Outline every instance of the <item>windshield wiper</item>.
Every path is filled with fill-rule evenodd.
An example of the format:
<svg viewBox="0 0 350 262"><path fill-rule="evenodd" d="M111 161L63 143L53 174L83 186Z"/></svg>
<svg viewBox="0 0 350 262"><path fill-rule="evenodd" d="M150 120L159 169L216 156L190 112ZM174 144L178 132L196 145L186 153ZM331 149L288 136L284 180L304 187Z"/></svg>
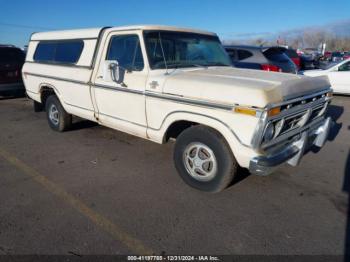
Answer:
<svg viewBox="0 0 350 262"><path fill-rule="evenodd" d="M209 66L226 66L230 67L231 65L226 64L219 62L212 62L214 63L209 63L204 65L208 67Z"/></svg>
<svg viewBox="0 0 350 262"><path fill-rule="evenodd" d="M194 67L207 68L207 65L198 64L194 63L178 63L176 64L168 64L168 68L172 68L177 69L179 68Z"/></svg>
<svg viewBox="0 0 350 262"><path fill-rule="evenodd" d="M192 63L188 63L190 64L186 64L191 67L193 66L196 67L207 68L207 65Z"/></svg>

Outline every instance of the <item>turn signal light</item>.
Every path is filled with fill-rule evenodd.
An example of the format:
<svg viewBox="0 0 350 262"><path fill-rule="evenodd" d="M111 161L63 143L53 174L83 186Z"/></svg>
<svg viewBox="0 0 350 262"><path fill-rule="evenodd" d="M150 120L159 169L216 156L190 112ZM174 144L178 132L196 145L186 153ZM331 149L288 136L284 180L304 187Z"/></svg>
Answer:
<svg viewBox="0 0 350 262"><path fill-rule="evenodd" d="M244 114L248 115L255 116L259 117L261 115L262 111L261 109L256 108L242 107L238 106L234 108L233 111L237 113ZM281 108L280 107L276 107L271 109L267 112L269 118L270 117L277 115L281 112Z"/></svg>
<svg viewBox="0 0 350 262"><path fill-rule="evenodd" d="M235 107L234 110L234 112L248 115L255 116L256 116L257 112L255 109L242 107Z"/></svg>
<svg viewBox="0 0 350 262"><path fill-rule="evenodd" d="M270 117L278 115L281 111L281 108L280 107L276 107L271 109L268 111L268 116Z"/></svg>
<svg viewBox="0 0 350 262"><path fill-rule="evenodd" d="M333 93L331 92L330 92L325 95L328 97L333 97Z"/></svg>

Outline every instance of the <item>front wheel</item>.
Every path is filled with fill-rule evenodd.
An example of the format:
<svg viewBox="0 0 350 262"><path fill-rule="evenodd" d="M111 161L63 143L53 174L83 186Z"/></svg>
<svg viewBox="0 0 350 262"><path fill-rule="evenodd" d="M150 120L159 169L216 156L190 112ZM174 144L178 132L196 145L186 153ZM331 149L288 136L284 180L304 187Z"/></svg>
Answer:
<svg viewBox="0 0 350 262"><path fill-rule="evenodd" d="M46 105L45 105L47 117L49 125L52 129L56 131L61 132L68 130L71 126L72 122L72 116L66 112L58 99L55 95L50 95L46 101Z"/></svg>
<svg viewBox="0 0 350 262"><path fill-rule="evenodd" d="M198 125L187 129L179 135L176 141L174 152L174 160L176 169L183 180L189 185L200 190L210 192L219 192L226 188L232 181L237 172L238 165L229 147L223 137L216 131L208 127Z"/></svg>

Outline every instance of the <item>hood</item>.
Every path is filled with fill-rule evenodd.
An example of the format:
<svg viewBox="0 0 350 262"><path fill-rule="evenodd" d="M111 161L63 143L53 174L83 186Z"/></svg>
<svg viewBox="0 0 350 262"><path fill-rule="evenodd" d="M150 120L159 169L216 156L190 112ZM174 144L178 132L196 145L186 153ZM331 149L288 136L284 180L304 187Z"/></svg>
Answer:
<svg viewBox="0 0 350 262"><path fill-rule="evenodd" d="M216 103L248 105L250 106L263 107L270 103L280 102L298 97L304 95L327 89L331 86L327 77L312 78L299 75L282 73L277 73L258 70L241 69L226 67L215 67L215 68L187 70L177 70L169 75L164 83L163 90L164 93L189 98L203 100Z"/></svg>

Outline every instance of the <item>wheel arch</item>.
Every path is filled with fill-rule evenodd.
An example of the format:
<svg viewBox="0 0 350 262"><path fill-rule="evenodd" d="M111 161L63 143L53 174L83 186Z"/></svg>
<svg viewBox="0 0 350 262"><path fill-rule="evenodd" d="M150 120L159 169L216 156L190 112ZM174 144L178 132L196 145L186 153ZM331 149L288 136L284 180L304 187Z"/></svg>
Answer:
<svg viewBox="0 0 350 262"><path fill-rule="evenodd" d="M162 134L164 143L167 141L166 138L174 127L178 126L181 123L183 127L182 131L189 127L193 125L198 125L198 124L207 126L212 128L219 132L222 135L227 132L234 134L230 127L224 122L217 118L199 113L186 111L175 111L168 114L163 121L160 128L153 130L159 130Z"/></svg>
<svg viewBox="0 0 350 262"><path fill-rule="evenodd" d="M165 143L169 140L169 135L173 132L178 135L183 131L188 128L194 125L201 125L206 126L213 129L221 135L225 140L229 146L233 154L239 163L240 165L246 162L245 158L241 160L240 153L242 150L246 149L250 151L249 145L244 144L230 127L224 122L212 116L204 115L204 114L185 111L177 111L170 113L166 116L159 129L153 129L154 132L158 132L158 135L161 143ZM184 128L176 131L173 131L173 127L178 128L179 126Z"/></svg>
<svg viewBox="0 0 350 262"><path fill-rule="evenodd" d="M46 101L49 96L53 94L57 96L60 101L61 101L61 96L58 90L52 84L46 83L42 83L41 85L40 83L39 90L40 98L40 102L45 106Z"/></svg>

